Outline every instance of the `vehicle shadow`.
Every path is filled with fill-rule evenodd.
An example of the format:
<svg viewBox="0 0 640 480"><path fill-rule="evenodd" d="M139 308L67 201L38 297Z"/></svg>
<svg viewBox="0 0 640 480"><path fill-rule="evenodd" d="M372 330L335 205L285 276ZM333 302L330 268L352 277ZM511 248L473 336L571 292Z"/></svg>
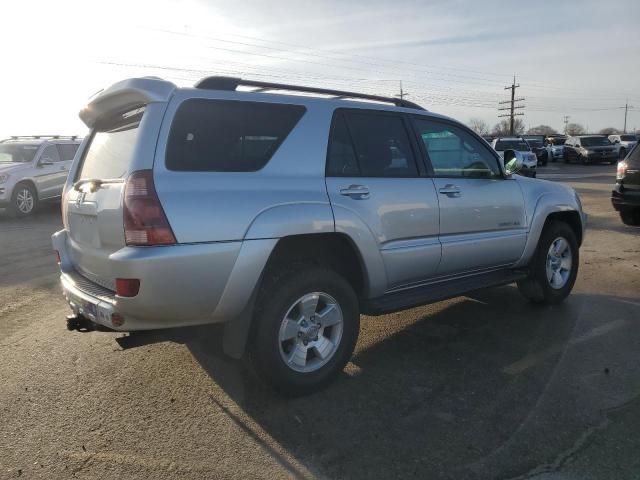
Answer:
<svg viewBox="0 0 640 480"><path fill-rule="evenodd" d="M531 445L516 435L527 421L551 422L551 418L536 418L541 397L547 389L567 346L575 335L576 324L593 321L600 322L607 311L629 309L629 318L638 313L637 305L626 305L607 296L573 294L563 306L537 307L524 302L512 285L384 317L363 317L360 340L352 361L334 384L311 396L293 399L284 398L265 386L247 362L232 361L223 355L219 341L220 329L200 328L178 334L172 331L121 338L132 345L169 340L184 343L213 381L268 434L311 470L331 478L388 478L413 476L421 478L491 478L522 473L536 465L535 451L545 447ZM252 430L223 406L229 399L212 399L249 435ZM570 432L554 431L554 443L571 442ZM301 475L287 461L271 451L294 476ZM536 442L546 442L539 438L531 438Z"/></svg>

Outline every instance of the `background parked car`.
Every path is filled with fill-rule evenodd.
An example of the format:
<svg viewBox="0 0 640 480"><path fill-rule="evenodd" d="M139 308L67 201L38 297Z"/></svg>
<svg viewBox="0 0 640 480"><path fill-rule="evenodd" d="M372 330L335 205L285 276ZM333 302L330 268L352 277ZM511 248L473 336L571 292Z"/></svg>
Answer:
<svg viewBox="0 0 640 480"><path fill-rule="evenodd" d="M544 166L547 164L549 155L546 148L545 143L545 135L523 135L523 137L527 142L531 148L532 151L536 154L538 161L538 165Z"/></svg>
<svg viewBox="0 0 640 480"><path fill-rule="evenodd" d="M551 135L546 138L545 142L549 153L549 159L553 162L564 159L564 146L568 136L562 135Z"/></svg>
<svg viewBox="0 0 640 480"><path fill-rule="evenodd" d="M609 141L617 147L618 151L618 155L620 159L625 158L627 153L638 143L638 137L634 134L615 134L608 137Z"/></svg>
<svg viewBox="0 0 640 480"><path fill-rule="evenodd" d="M636 226L640 225L640 148L636 145L624 160L618 163L616 180L616 184L612 192L611 200L614 207L619 213L624 224Z"/></svg>
<svg viewBox="0 0 640 480"><path fill-rule="evenodd" d="M536 177L536 168L538 161L536 154L530 150L532 149L527 142L521 137L498 137L492 141L491 145L505 161L509 160L505 158L505 152L510 151L514 151L521 152L523 156L523 168L519 173L525 176Z"/></svg>
<svg viewBox="0 0 640 480"><path fill-rule="evenodd" d="M7 208L10 215L21 216L30 215L36 208L39 201L60 198L72 161L81 141L78 137L48 136L15 136L0 142L0 207Z"/></svg>
<svg viewBox="0 0 640 480"><path fill-rule="evenodd" d="M577 162L584 164L607 162L611 164L615 163L618 159L618 154L616 146L611 143L605 135L582 135L568 138L564 146L564 159L566 163Z"/></svg>

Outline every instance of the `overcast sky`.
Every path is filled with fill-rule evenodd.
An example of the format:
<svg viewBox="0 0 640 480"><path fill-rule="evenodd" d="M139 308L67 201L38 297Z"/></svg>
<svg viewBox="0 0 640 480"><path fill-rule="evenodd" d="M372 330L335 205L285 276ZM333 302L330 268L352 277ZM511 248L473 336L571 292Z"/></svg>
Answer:
<svg viewBox="0 0 640 480"><path fill-rule="evenodd" d="M1 74L0 79L0 135L42 133L86 133L76 114L92 94L110 83L126 77L150 75L163 77L180 85L191 85L197 78L214 73L391 95L399 93L400 79L409 98L432 110L465 121L477 116L492 125L498 121L498 102L508 99L504 86L510 84L514 74L520 86L516 94L526 99L523 119L527 127L545 123L561 130L564 115L594 131L604 127L623 127L625 99L638 108L629 110L628 129L640 128L640 57L638 53L640 1L481 1L316 1L200 0L166 1L112 0L108 2L12 0L3 2L3 25L0 29Z"/></svg>

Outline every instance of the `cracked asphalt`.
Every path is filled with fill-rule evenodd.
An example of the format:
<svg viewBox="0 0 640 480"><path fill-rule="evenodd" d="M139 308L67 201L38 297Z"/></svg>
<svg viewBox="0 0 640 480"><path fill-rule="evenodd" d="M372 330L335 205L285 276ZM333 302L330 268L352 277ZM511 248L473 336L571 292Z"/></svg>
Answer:
<svg viewBox="0 0 640 480"><path fill-rule="evenodd" d="M381 317L364 317L355 356L336 383L318 394L293 400L280 398L263 385L246 363L229 360L222 355L215 327L134 335L66 332L64 318L68 311L57 283L57 268L48 237L60 227L59 205L46 206L32 218L17 221L0 215L0 478L64 479L347 478L508 479L640 479L640 229L624 226L610 206L609 193L615 177L615 166L571 166L554 164L539 170L542 177L571 184L580 194L591 223L581 251L580 273L573 293L563 305L541 309L525 302L512 285Z"/></svg>

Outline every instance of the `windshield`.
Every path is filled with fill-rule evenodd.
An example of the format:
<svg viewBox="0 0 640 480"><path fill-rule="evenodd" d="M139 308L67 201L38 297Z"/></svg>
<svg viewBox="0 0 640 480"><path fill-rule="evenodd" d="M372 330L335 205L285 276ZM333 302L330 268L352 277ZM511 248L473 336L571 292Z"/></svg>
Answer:
<svg viewBox="0 0 640 480"><path fill-rule="evenodd" d="M634 135L621 135L620 137L621 141L637 141L637 137Z"/></svg>
<svg viewBox="0 0 640 480"><path fill-rule="evenodd" d="M564 138L554 138L550 140L552 144L557 146L564 145L566 141L566 139Z"/></svg>
<svg viewBox="0 0 640 480"><path fill-rule="evenodd" d="M521 151L530 151L529 145L523 140L500 140L496 142L495 150L498 151L512 150Z"/></svg>
<svg viewBox="0 0 640 480"><path fill-rule="evenodd" d="M582 137L580 140L581 144L583 147L606 146L611 146L611 142L605 137Z"/></svg>
<svg viewBox="0 0 640 480"><path fill-rule="evenodd" d="M40 145L18 144L0 144L0 163L27 163L32 161Z"/></svg>

